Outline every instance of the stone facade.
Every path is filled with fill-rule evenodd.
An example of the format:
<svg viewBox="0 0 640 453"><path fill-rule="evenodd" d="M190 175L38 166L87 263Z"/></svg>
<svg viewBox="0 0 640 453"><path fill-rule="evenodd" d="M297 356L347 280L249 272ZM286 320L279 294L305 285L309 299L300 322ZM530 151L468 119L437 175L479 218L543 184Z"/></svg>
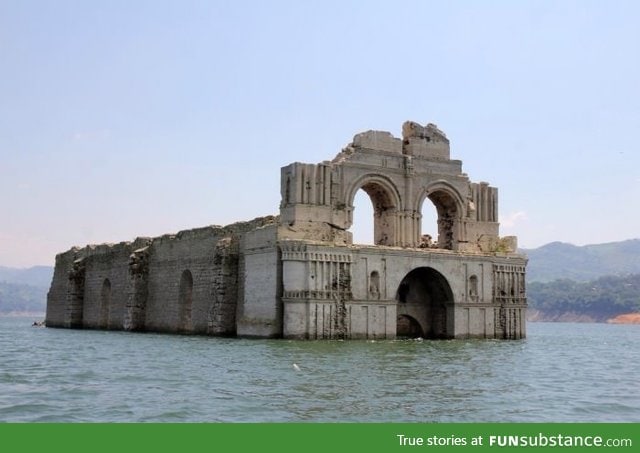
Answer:
<svg viewBox="0 0 640 453"><path fill-rule="evenodd" d="M497 189L484 182L472 183L462 169L461 161L451 159L448 138L433 124L404 123L402 140L380 130L361 133L332 160L316 164L293 163L281 169L281 214L222 227L210 226L155 238L138 238L132 242L74 248L58 255L47 305L46 326L252 337L278 337L302 339L392 339L397 337L518 339L526 336L525 257L517 253L515 237L499 238ZM354 245L351 233L356 192L362 188L374 205L374 245ZM421 233L422 205L431 202L438 214L437 239Z"/></svg>

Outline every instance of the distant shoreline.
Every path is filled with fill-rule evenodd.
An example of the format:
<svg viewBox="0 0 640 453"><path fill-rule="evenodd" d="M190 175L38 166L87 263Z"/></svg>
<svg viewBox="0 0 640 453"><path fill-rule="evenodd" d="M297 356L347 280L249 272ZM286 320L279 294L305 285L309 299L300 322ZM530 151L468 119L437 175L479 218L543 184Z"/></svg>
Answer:
<svg viewBox="0 0 640 453"><path fill-rule="evenodd" d="M0 317L9 318L9 317L13 318L22 317L29 317L40 318L44 319L47 313L43 312L30 312L26 311L24 312L14 312L0 313Z"/></svg>
<svg viewBox="0 0 640 453"><path fill-rule="evenodd" d="M607 323L614 324L640 324L640 313L629 313L627 314L622 314L608 320L607 319Z"/></svg>

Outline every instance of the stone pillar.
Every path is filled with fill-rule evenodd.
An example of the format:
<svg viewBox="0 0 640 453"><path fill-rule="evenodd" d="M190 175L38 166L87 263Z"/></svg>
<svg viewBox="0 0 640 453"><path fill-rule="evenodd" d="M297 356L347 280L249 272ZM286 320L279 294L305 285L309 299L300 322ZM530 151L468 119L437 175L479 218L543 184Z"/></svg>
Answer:
<svg viewBox="0 0 640 453"><path fill-rule="evenodd" d="M139 331L144 330L145 326L146 305L148 296L149 266L149 255L148 246L135 251L130 255L129 262L129 274L130 278L128 295L125 307L124 325L124 329L128 331Z"/></svg>
<svg viewBox="0 0 640 453"><path fill-rule="evenodd" d="M81 328L83 319L83 309L86 267L85 258L75 259L68 275L67 300L64 321L64 327L71 328Z"/></svg>
<svg viewBox="0 0 640 453"><path fill-rule="evenodd" d="M405 154L403 157L404 173L405 184L404 191L404 195L401 201L402 207L404 213L403 218L403 224L402 228L403 232L403 239L401 244L397 244L403 247L415 247L418 242L417 232L414 231L413 222L413 212L411 200L413 199L413 192L415 171L413 163L413 156Z"/></svg>
<svg viewBox="0 0 640 453"><path fill-rule="evenodd" d="M238 243L229 237L219 240L216 246L214 254L214 277L212 291L212 303L209 309L207 333L210 335L231 336L236 334L236 319L238 292L238 285L237 281L238 271Z"/></svg>

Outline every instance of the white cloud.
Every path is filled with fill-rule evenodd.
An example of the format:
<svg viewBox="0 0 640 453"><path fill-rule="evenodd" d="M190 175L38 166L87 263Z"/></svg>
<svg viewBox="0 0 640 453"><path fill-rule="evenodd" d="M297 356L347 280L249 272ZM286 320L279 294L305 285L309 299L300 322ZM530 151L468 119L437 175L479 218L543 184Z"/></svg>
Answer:
<svg viewBox="0 0 640 453"><path fill-rule="evenodd" d="M502 227L507 228L512 228L518 224L528 219L527 215L525 211L519 211L510 213L505 216L500 216L499 221Z"/></svg>
<svg viewBox="0 0 640 453"><path fill-rule="evenodd" d="M72 134L72 140L76 142L91 142L107 140L111 137L111 131L108 129L96 129L98 130L93 130L77 131Z"/></svg>

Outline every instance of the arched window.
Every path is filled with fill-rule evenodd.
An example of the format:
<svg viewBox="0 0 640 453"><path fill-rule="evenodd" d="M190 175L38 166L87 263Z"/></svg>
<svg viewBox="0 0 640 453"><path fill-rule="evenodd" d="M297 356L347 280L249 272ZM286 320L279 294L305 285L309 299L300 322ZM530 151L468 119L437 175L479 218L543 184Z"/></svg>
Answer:
<svg viewBox="0 0 640 453"><path fill-rule="evenodd" d="M479 299L478 288L478 277L475 275L473 275L469 277L469 297L472 301L476 301Z"/></svg>
<svg viewBox="0 0 640 453"><path fill-rule="evenodd" d="M370 273L369 292L369 297L372 299L380 299L380 276L379 272L374 270Z"/></svg>
<svg viewBox="0 0 640 453"><path fill-rule="evenodd" d="M180 281L179 298L179 304L178 308L180 328L181 331L187 332L191 330L191 320L193 296L193 278L191 272L188 270L183 270Z"/></svg>
<svg viewBox="0 0 640 453"><path fill-rule="evenodd" d="M291 179L288 175L286 180L285 187L285 193L284 200L286 206L290 203L291 193Z"/></svg>
<svg viewBox="0 0 640 453"><path fill-rule="evenodd" d="M99 313L99 317L98 328L105 329L109 327L109 316L111 301L111 284L109 279L104 279L101 290L100 297Z"/></svg>

